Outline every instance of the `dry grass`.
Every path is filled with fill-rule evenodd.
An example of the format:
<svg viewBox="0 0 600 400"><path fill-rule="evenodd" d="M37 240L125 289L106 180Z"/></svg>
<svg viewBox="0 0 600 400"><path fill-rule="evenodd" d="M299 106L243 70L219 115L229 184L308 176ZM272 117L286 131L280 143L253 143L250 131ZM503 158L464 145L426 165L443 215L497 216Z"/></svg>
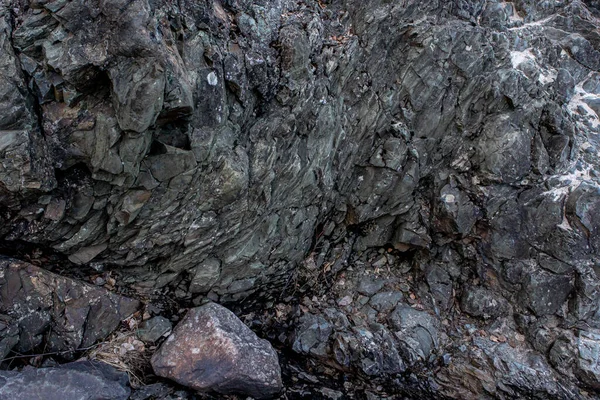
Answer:
<svg viewBox="0 0 600 400"><path fill-rule="evenodd" d="M146 373L150 364L151 350L141 341L137 338L135 329L137 324L133 324L133 329L128 329L116 332L85 355L91 360L96 360L110 365L121 371L126 372L129 377L130 385L134 388L142 386L146 380Z"/></svg>

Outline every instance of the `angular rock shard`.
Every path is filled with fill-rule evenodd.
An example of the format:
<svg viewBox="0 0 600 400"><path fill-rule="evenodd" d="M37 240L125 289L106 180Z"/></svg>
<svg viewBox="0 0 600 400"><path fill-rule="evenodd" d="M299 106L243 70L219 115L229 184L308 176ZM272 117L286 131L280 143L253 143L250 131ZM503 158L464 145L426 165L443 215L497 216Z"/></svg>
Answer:
<svg viewBox="0 0 600 400"><path fill-rule="evenodd" d="M215 303L209 303L190 310L166 341L152 357L151 362L155 373L162 377L168 378L199 391L213 391L224 394L239 394L248 395L259 399L273 397L282 389L281 372L276 352L267 341L259 338L229 310Z"/></svg>

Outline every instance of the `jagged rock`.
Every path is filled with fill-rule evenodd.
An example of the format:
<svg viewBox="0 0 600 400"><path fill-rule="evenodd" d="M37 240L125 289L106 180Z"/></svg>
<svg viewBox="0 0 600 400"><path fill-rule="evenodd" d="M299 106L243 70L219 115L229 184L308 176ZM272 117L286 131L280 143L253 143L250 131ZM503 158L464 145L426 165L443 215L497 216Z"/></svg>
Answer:
<svg viewBox="0 0 600 400"><path fill-rule="evenodd" d="M388 317L391 326L393 327L395 335L402 345L402 349L405 356L409 363L414 363L420 360L427 361L430 355L437 347L439 342L435 319L426 312L422 311L418 311L405 304L400 304L396 308Z"/></svg>
<svg viewBox="0 0 600 400"><path fill-rule="evenodd" d="M507 301L491 291L482 287L469 287L464 291L461 301L461 307L463 311L475 317L494 318L501 316L506 315L508 311L508 305Z"/></svg>
<svg viewBox="0 0 600 400"><path fill-rule="evenodd" d="M534 352L512 348L507 344L495 343L486 338L474 340L474 345L469 351L467 359L459 361L455 360L440 381L448 388L447 393L454 398L476 398L473 393L484 393L493 398L512 398L523 392L536 393L541 398L562 398L566 399L577 398L585 398L576 390L566 387L563 383L552 378L553 373L551 368L542 356ZM461 382L457 386L456 382Z"/></svg>
<svg viewBox="0 0 600 400"><path fill-rule="evenodd" d="M532 309L536 316L541 316L555 313L563 304L573 289L573 284L569 276L561 275L556 275L539 271L537 273L528 277L522 295L525 304Z"/></svg>
<svg viewBox="0 0 600 400"><path fill-rule="evenodd" d="M401 292L396 292L392 291L390 292L380 292L375 295L370 299L369 303L373 308L379 312L388 312L392 310L402 300L404 296Z"/></svg>
<svg viewBox="0 0 600 400"><path fill-rule="evenodd" d="M372 277L367 277L360 281L356 291L366 296L371 296L373 295L382 289L386 281L382 279L375 279Z"/></svg>
<svg viewBox="0 0 600 400"><path fill-rule="evenodd" d="M306 314L298 321L298 325L296 329L293 346L292 347L296 352L323 357L327 356L329 344L328 342L333 330L331 325L322 317L310 314Z"/></svg>
<svg viewBox="0 0 600 400"><path fill-rule="evenodd" d="M106 337L116 329L120 323L136 311L140 303L135 300L112 293L105 289L54 274L32 265L12 259L2 258L0 262L0 313L4 316L4 328L1 343L4 358L11 348L21 353L30 352L43 345L47 352L60 352L61 356L68 358L75 350L87 347Z"/></svg>
<svg viewBox="0 0 600 400"><path fill-rule="evenodd" d="M168 378L199 391L214 391L224 394L243 394L258 398L271 398L282 389L281 374L277 355L269 343L259 338L230 311L223 307L214 303L209 303L190 310L178 324L171 335L153 356L151 361L155 374Z"/></svg>
<svg viewBox="0 0 600 400"><path fill-rule="evenodd" d="M23 400L123 400L128 399L131 391L128 384L128 377L126 373L120 372L108 365L100 362L79 361L50 368L40 368L26 367L21 371L0 371L0 399Z"/></svg>
<svg viewBox="0 0 600 400"><path fill-rule="evenodd" d="M577 340L577 358L576 373L586 384L595 389L600 389L600 367L598 364L598 355L600 351L600 332L596 331L585 331L581 330Z"/></svg>

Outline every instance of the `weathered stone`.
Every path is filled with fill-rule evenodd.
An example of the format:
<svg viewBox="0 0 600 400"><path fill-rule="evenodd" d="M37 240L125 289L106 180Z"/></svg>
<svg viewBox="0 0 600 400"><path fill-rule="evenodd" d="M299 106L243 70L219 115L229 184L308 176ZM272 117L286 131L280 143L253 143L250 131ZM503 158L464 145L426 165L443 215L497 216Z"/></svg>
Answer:
<svg viewBox="0 0 600 400"><path fill-rule="evenodd" d="M305 314L300 320L296 329L293 347L292 345L293 350L299 353L310 354L320 357L325 357L327 354L329 346L328 342L331 334L333 332L332 327L324 318L310 314Z"/></svg>
<svg viewBox="0 0 600 400"><path fill-rule="evenodd" d="M382 289L385 283L385 279L379 279L372 277L366 277L359 282L357 289L358 292L366 296L371 296L373 295Z"/></svg>
<svg viewBox="0 0 600 400"><path fill-rule="evenodd" d="M79 265L83 264L87 264L89 262L105 250L106 250L108 246L107 243L97 245L88 247L81 248L75 253L69 256L69 260L74 263Z"/></svg>
<svg viewBox="0 0 600 400"><path fill-rule="evenodd" d="M190 293L203 293L208 292L211 288L218 280L220 275L221 265L219 260L212 258L204 261L193 270L195 272L191 281L189 289Z"/></svg>
<svg viewBox="0 0 600 400"><path fill-rule="evenodd" d="M576 374L587 384L595 389L600 389L600 332L580 331L577 341L577 363Z"/></svg>
<svg viewBox="0 0 600 400"><path fill-rule="evenodd" d="M157 316L152 318L141 323L137 331L137 335L142 341L149 342L155 342L162 337L171 332L172 328L172 323L166 318L161 316Z"/></svg>
<svg viewBox="0 0 600 400"><path fill-rule="evenodd" d="M129 398L130 392L127 374L119 371L108 365L100 362L79 361L50 368L38 368L26 367L21 371L0 371L0 398L15 400L112 400L125 400Z"/></svg>
<svg viewBox="0 0 600 400"><path fill-rule="evenodd" d="M555 313L562 306L573 289L573 284L569 276L561 275L556 275L541 271L536 272L528 277L521 295L527 305L537 316L541 316Z"/></svg>
<svg viewBox="0 0 600 400"><path fill-rule="evenodd" d="M480 317L487 319L506 315L508 312L508 302L503 298L491 291L482 287L469 287L464 292L461 299L461 307L463 311L473 316Z"/></svg>
<svg viewBox="0 0 600 400"><path fill-rule="evenodd" d="M426 275L427 283L430 289L432 295L436 301L437 305L442 309L447 309L450 307L453 297L453 287L451 278L447 271L438 265L433 265L428 268Z"/></svg>
<svg viewBox="0 0 600 400"><path fill-rule="evenodd" d="M268 398L277 394L282 389L281 374L277 354L267 341L260 339L229 310L214 303L209 303L197 308L191 309L179 323L167 340L152 357L152 367L157 375L168 378L199 391L214 391L224 394L231 394L235 393L249 395L256 398Z"/></svg>
<svg viewBox="0 0 600 400"><path fill-rule="evenodd" d="M279 339L320 362L374 378L360 384L373 385L402 368L392 366L396 352L407 370L395 389L415 397L523 397L578 398L578 387L594 386L594 365L575 352L569 368L547 367L570 359L569 353L579 329L600 329L599 238L600 61L598 1L388 1L380 0L300 1L292 0L162 1L6 1L0 7L0 247L38 262L67 258L81 266L77 273L108 267L116 272L117 289L136 290L153 301L172 299L202 303L204 295L257 310L260 301L301 292L313 302L299 326L286 326L299 340ZM37 311L15 318L3 311L0 349L37 346L51 318ZM370 300L384 289L402 292L415 311L403 309L386 317L390 304L383 296ZM470 320L496 314L494 299L505 316L503 297L515 319ZM329 286L332 278L359 274L364 281ZM64 317L78 326L87 314L80 308ZM436 360L431 343L438 336L437 355L451 353L451 359ZM315 262L308 274L301 266L308 254ZM428 314L438 334L425 326ZM490 337L489 343L473 343L480 336ZM311 299L327 296L327 306ZM24 323L31 328L28 336L19 327ZM457 314L456 294L464 312ZM366 282L385 275L385 282ZM444 371L454 371L443 383ZM403 320L420 320L414 327Z"/></svg>
<svg viewBox="0 0 600 400"><path fill-rule="evenodd" d="M47 351L60 352L63 357L68 357L77 349L87 347L106 337L119 326L120 322L135 312L139 305L138 301L114 294L104 289L54 274L32 265L12 259L0 259L0 312L6 315L19 332L15 349L22 353L30 352L43 344ZM3 357L12 347L6 346Z"/></svg>
<svg viewBox="0 0 600 400"><path fill-rule="evenodd" d="M129 58L123 60L111 69L109 73L112 85L112 96L117 118L121 129L143 132L149 128L156 120L163 106L165 81L164 72L161 66L151 59L139 60Z"/></svg>
<svg viewBox="0 0 600 400"><path fill-rule="evenodd" d="M388 317L391 326L394 328L396 337L400 342L403 354L406 360L411 364L420 361L427 361L431 352L432 352L438 347L438 334L435 319L427 313L423 311L418 311L404 304L400 304L396 308Z"/></svg>
<svg viewBox="0 0 600 400"><path fill-rule="evenodd" d="M401 292L396 292L392 291L390 292L380 292L373 296L369 302L370 305L376 310L383 313L391 311L404 297Z"/></svg>

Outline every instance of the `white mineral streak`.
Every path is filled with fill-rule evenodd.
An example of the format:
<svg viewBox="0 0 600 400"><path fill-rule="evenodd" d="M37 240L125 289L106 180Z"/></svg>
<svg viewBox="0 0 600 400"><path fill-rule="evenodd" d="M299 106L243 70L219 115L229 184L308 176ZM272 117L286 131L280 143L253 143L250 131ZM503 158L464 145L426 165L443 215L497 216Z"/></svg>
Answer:
<svg viewBox="0 0 600 400"><path fill-rule="evenodd" d="M584 117L590 123L593 128L597 128L600 124L600 119L596 112L586 103L585 99L594 100L600 100L600 96L596 94L592 94L587 92L583 89L583 82L575 86L574 94L569 103L567 107L572 114L578 114Z"/></svg>
<svg viewBox="0 0 600 400"><path fill-rule="evenodd" d="M535 62L535 57L532 52L530 48L529 48L522 51L511 51L510 55L511 57L511 61L513 68L517 69L519 65L527 61L531 61Z"/></svg>
<svg viewBox="0 0 600 400"><path fill-rule="evenodd" d="M542 27L553 19L556 15L552 15L550 16L540 20L529 22L517 27L509 28L509 31L517 31L527 29L529 28ZM511 16L511 21L515 22L524 20L520 17L515 17L514 14L512 18Z"/></svg>

